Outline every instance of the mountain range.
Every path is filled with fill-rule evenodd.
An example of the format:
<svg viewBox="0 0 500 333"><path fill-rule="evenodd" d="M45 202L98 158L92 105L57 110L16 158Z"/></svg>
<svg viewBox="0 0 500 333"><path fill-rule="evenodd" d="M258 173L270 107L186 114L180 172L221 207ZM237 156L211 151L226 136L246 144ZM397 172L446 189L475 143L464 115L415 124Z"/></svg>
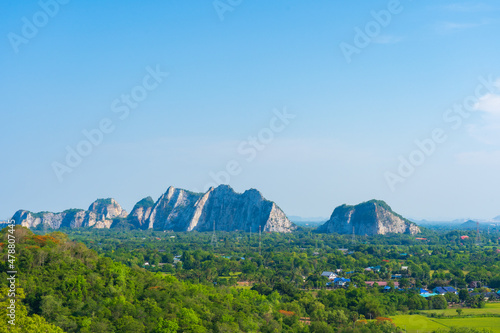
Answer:
<svg viewBox="0 0 500 333"><path fill-rule="evenodd" d="M209 231L214 229L228 231L239 230L257 232L261 230L265 232L291 232L297 228L286 216L284 212L273 202L265 199L258 190L250 189L239 195L228 185L221 185L216 188L211 188L205 193L196 193L171 187L155 202L149 197L140 200L129 215L113 198L96 200L87 210L77 209L70 209L59 213L45 212L34 213L24 210L17 211L12 218L19 224L30 228L45 227L52 229L89 227L98 228L112 228L126 222L138 229L170 230L177 231Z"/></svg>
<svg viewBox="0 0 500 333"><path fill-rule="evenodd" d="M150 229L183 232L198 231L202 232L215 230L228 231L278 232L285 233L294 231L298 228L275 203L264 198L258 190L252 189L237 194L229 185L221 185L215 188L211 188L205 193L197 193L177 188L171 187L155 201L149 196L138 201L129 214L112 198L95 200L87 210L79 209L70 209L59 213L45 212L34 213L26 210L18 210L12 218L16 223L31 228L113 228L126 225L133 229L142 230ZM342 205L336 208L327 223L317 222L307 226L319 226L316 231L328 233L367 235L398 233L417 234L421 229L414 223L397 214L383 201L372 200L354 206Z"/></svg>

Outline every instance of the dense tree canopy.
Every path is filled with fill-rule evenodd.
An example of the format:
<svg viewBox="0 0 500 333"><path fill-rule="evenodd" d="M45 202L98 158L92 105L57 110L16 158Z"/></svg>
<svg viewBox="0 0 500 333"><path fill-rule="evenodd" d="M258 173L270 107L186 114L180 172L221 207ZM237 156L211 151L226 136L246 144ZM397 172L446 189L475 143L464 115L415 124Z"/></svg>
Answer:
<svg viewBox="0 0 500 333"><path fill-rule="evenodd" d="M392 332L396 329L390 321L374 319L415 310L447 308L449 302L461 302L470 307L485 306L481 296L472 296L464 288L474 280L485 284L500 282L499 256L493 236L488 247L478 248L472 244L458 244L453 232L433 241L432 233L424 243L409 235L400 235L389 238L379 236L359 239L354 243L347 236L314 234L306 230L289 235L279 234L263 234L260 248L258 236L235 232L218 234L218 247L210 247L210 233L168 233L149 231L78 230L40 235L18 226L16 232L20 291L17 332L27 332L32 324L49 332L302 332ZM433 288L445 285L456 285L460 294L424 298L419 295L419 287ZM320 275L324 271L335 271L351 280L343 287L327 288L328 278ZM2 286L6 287L6 260L0 266ZM367 287L365 281L388 282L389 289L382 286ZM0 245L5 256L5 242Z"/></svg>

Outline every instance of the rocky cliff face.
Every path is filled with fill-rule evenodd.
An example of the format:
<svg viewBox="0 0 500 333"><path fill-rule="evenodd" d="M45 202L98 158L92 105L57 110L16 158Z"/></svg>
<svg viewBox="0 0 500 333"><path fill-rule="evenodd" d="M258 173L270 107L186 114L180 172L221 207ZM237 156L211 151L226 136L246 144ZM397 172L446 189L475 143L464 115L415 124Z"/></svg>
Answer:
<svg viewBox="0 0 500 333"><path fill-rule="evenodd" d="M127 212L121 208L119 204L113 199L99 199L92 203L87 211L79 209L71 209L59 213L45 212L33 213L28 211L22 210L17 211L12 218L18 224L31 228L35 228L39 226L43 226L52 229L58 229L62 227L75 228L83 227L106 228L110 228L114 218L123 218L127 217Z"/></svg>
<svg viewBox="0 0 500 333"><path fill-rule="evenodd" d="M181 189L177 189L173 187L169 187L167 191L161 196L155 204L147 221L148 228L179 231L192 231L193 229L189 227L192 221L197 202L203 195L199 193L194 193Z"/></svg>
<svg viewBox="0 0 500 333"><path fill-rule="evenodd" d="M128 217L129 221L138 229L146 229L149 227L145 223L149 218L151 214L153 207L155 203L151 197L148 197L141 200L136 204Z"/></svg>
<svg viewBox="0 0 500 333"><path fill-rule="evenodd" d="M226 185L222 185L216 188L211 188L207 193L196 193L171 187L155 203L151 197L144 198L136 204L129 216L113 199L100 199L93 203L87 211L81 210L70 210L59 213L51 213L47 212L33 213L21 210L15 213L13 218L17 224L32 228L42 225L52 229L63 227L76 228L81 227L110 228L115 219L127 220L134 228L141 229L172 230L177 231L212 231L215 223L216 230L232 231L237 230L259 232L259 226L263 232L290 232L296 229L295 225L290 222L282 210L274 203L263 198L259 191L252 189L240 194L236 193L232 188Z"/></svg>
<svg viewBox="0 0 500 333"><path fill-rule="evenodd" d="M211 231L215 225L216 230L230 231L237 230L258 232L260 225L261 231L278 232L290 232L296 229L295 225L291 223L281 209L274 203L264 199L260 193L254 189L249 190L241 194L236 193L232 188L226 185L222 185L216 188L212 188L204 194L189 192L181 189L169 188L165 194L161 196L155 205L147 222L149 228L164 230L185 231Z"/></svg>
<svg viewBox="0 0 500 333"><path fill-rule="evenodd" d="M336 208L333 213L329 221L328 221L317 229L320 232L346 234L352 234L354 229L355 235L370 235L394 233L399 233L416 234L420 232L419 227L415 224L395 213L384 201L373 200L353 206L343 205Z"/></svg>

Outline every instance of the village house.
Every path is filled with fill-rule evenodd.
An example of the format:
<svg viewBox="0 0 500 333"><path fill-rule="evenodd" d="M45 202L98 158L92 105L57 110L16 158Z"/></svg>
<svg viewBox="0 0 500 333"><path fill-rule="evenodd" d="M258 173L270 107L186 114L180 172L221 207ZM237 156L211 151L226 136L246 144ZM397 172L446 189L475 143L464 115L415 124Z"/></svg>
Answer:
<svg viewBox="0 0 500 333"><path fill-rule="evenodd" d="M321 275L321 276L325 276L326 277L330 280L332 281L339 276L333 272L329 271L324 271Z"/></svg>
<svg viewBox="0 0 500 333"><path fill-rule="evenodd" d="M365 271L369 271L380 272L381 268L381 266L371 266L373 267L369 267L365 268Z"/></svg>
<svg viewBox="0 0 500 333"><path fill-rule="evenodd" d="M343 287L347 285L347 284L351 282L351 280L346 278L338 277L339 278L335 278L333 281L335 287Z"/></svg>
<svg viewBox="0 0 500 333"><path fill-rule="evenodd" d="M433 289L433 293L440 295L444 295L447 293L453 293L458 294L457 290L456 290L452 287L437 287Z"/></svg>

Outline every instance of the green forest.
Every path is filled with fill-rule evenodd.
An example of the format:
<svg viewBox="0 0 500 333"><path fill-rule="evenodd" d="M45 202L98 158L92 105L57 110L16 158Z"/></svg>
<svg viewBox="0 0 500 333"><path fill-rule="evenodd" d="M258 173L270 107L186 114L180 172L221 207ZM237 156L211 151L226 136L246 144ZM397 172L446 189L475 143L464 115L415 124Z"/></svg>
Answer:
<svg viewBox="0 0 500 333"><path fill-rule="evenodd" d="M182 233L147 231L82 229L37 233L16 225L17 291L16 327L8 327L6 312L1 313L0 332L223 332L405 332L393 319L399 316L423 316L430 318L444 318L448 316L475 319L465 311L486 309L497 300L493 296L500 286L499 234L482 235L481 245L475 243L475 232L452 231L438 232L426 230L419 240L410 235L356 237L317 233L307 228L291 234L266 233L218 232L215 241L210 233ZM4 258L0 264L2 309L8 305L7 227L2 231L0 247ZM458 292L426 297L420 295L422 287L428 290L451 285ZM349 281L341 286L333 285L324 272L333 272ZM480 332L472 327L444 327L438 332ZM484 315L495 320L500 316L500 310ZM437 310L449 311L440 315Z"/></svg>

